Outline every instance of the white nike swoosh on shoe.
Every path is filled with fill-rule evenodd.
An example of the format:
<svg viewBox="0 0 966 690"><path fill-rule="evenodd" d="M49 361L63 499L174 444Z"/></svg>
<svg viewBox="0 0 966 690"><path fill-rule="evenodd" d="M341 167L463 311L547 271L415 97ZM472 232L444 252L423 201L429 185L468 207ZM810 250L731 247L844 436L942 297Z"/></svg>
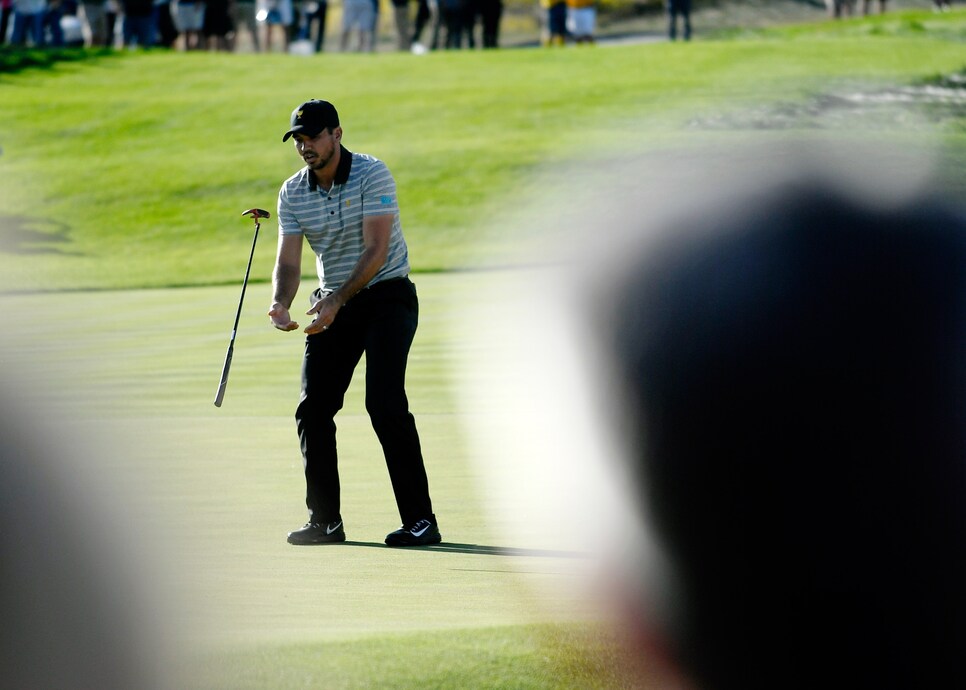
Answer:
<svg viewBox="0 0 966 690"><path fill-rule="evenodd" d="M415 530L411 532L412 535L416 537L420 537L433 525L429 524L428 524L420 530L416 531Z"/></svg>
<svg viewBox="0 0 966 690"><path fill-rule="evenodd" d="M326 535L330 535L336 531L341 527L343 523L341 521L333 527L326 526Z"/></svg>

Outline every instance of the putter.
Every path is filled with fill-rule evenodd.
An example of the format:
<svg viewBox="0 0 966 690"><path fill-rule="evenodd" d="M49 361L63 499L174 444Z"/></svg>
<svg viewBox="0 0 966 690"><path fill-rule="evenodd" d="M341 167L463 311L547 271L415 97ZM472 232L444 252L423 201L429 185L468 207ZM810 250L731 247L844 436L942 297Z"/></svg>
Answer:
<svg viewBox="0 0 966 690"><path fill-rule="evenodd" d="M240 297L229 344L226 355L219 385L214 402L215 407L221 407L225 393L233 354L233 350L251 267L259 231L261 218L270 218L270 212L256 208L252 208L243 212L242 216L251 216L255 222L254 234L251 251L243 283Z"/></svg>

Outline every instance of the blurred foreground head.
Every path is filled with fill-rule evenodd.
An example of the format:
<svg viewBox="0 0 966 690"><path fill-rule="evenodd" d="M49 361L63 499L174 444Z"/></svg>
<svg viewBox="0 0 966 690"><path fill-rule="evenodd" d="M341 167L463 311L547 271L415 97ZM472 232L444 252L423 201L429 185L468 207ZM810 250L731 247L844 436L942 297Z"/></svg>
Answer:
<svg viewBox="0 0 966 690"><path fill-rule="evenodd" d="M688 220L642 254L613 292L610 334L616 379L625 397L627 427L641 499L668 568L664 631L675 660L699 688L958 687L966 685L966 227L963 216L931 200L908 200L884 209L840 194L824 183L797 182L749 194Z"/></svg>

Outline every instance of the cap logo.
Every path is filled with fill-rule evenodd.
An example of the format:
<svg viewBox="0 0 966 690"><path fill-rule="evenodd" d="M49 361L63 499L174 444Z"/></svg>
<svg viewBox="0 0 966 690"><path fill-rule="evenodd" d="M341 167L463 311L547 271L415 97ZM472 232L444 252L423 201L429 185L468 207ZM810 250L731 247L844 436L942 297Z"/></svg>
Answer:
<svg viewBox="0 0 966 690"><path fill-rule="evenodd" d="M301 118L303 114L303 110L299 110L298 112L297 110L297 118Z"/></svg>

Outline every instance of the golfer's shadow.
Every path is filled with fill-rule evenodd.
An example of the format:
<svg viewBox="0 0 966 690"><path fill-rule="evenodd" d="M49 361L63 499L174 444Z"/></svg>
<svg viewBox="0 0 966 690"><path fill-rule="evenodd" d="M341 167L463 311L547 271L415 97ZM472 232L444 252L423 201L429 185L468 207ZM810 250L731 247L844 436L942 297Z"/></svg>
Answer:
<svg viewBox="0 0 966 690"><path fill-rule="evenodd" d="M444 542L439 544L424 546L390 547L381 542L346 541L343 545L364 547L387 548L453 553L498 556L559 558L586 558L587 554L579 552L492 546L461 543Z"/></svg>

